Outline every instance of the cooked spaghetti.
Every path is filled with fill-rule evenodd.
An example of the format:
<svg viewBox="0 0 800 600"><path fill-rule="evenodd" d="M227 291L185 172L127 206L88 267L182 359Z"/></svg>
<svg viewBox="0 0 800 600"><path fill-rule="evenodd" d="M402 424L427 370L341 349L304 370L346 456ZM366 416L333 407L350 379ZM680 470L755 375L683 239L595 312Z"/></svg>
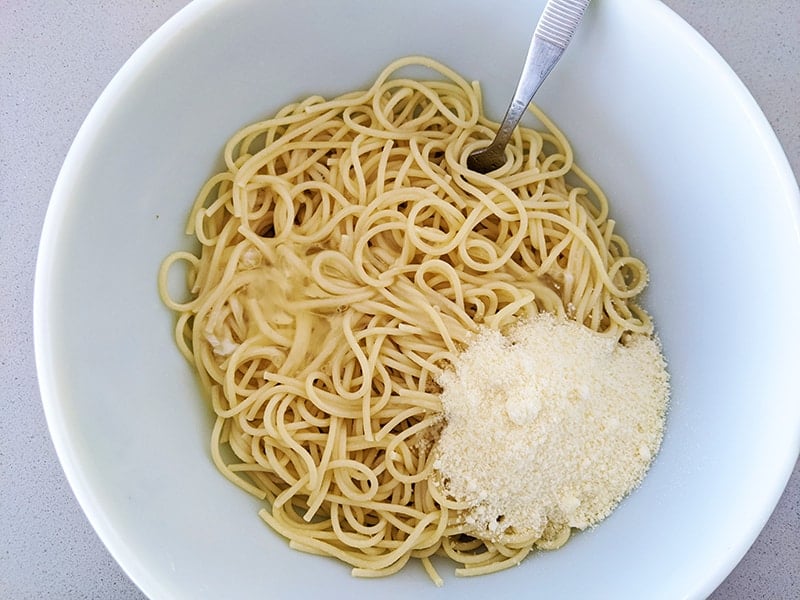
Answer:
<svg viewBox="0 0 800 600"><path fill-rule="evenodd" d="M652 322L634 300L647 283L646 269L615 231L604 193L573 163L573 152L563 134L535 107L530 108L545 130L518 128L508 148L506 165L487 176L467 169L469 152L488 143L498 125L483 117L479 87L430 59L409 57L390 64L369 89L328 100L316 96L285 107L272 118L242 128L224 147L225 170L211 177L199 193L186 230L200 243L199 255L177 251L164 261L158 281L165 304L179 314L175 331L178 347L195 367L217 417L210 440L213 460L226 477L266 503L259 515L297 549L336 557L353 566L354 575L373 577L398 572L411 557L420 558L432 578L439 580L428 558L442 552L465 566L457 573L484 572L517 563L533 546L554 547L565 542L570 530L549 528L543 536L506 545L472 537L459 515L464 508L434 485L433 458L442 420L437 378L481 326L502 330L524 317L544 311L569 318L618 341L630 333L650 334ZM167 293L167 272L178 260L188 262L190 301L178 302ZM424 66L438 73L436 80L420 81L402 77L396 72L407 65Z"/></svg>

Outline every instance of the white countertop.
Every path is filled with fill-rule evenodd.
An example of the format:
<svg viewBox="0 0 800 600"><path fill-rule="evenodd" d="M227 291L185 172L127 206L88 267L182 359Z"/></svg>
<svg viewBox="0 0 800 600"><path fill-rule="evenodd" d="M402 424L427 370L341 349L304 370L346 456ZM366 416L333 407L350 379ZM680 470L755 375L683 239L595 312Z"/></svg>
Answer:
<svg viewBox="0 0 800 600"><path fill-rule="evenodd" d="M186 0L49 0L0 2L0 238L0 410L0 584L0 598L140 598L144 597L112 559L84 517L64 477L48 435L38 392L33 356L32 329L33 276L39 236L53 184L71 142L90 107L117 70L146 37L185 4ZM766 0L755 2L736 0L665 0L713 44L749 88L777 133L796 175L800 175L800 1ZM787 488L768 524L740 564L711 597L717 599L800 598L800 466L796 466Z"/></svg>

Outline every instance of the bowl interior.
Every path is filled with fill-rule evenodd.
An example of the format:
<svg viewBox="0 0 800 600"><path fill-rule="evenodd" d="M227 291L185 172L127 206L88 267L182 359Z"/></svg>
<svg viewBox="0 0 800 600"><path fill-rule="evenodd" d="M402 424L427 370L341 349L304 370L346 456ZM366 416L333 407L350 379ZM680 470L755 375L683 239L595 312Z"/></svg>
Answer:
<svg viewBox="0 0 800 600"><path fill-rule="evenodd" d="M35 310L37 362L48 423L62 463L82 506L112 553L143 591L153 597L237 597L260 589L277 597L300 592L380 593L383 597L483 597L532 588L544 597L699 597L711 591L739 560L770 514L797 455L800 424L797 377L800 320L787 318L800 294L800 255L797 189L776 140L748 93L713 50L681 20L655 0L593 2L573 43L535 99L571 138L578 162L605 188L620 229L652 271L645 304L654 316L672 374L673 397L663 447L644 483L600 527L576 536L563 550L531 556L519 568L476 579L454 579L451 564L439 563L447 581L444 590L436 590L416 564L385 580L353 580L342 563L293 551L256 516L258 503L219 476L208 455L211 416L193 375L172 341L173 317L157 298L156 273L166 253L190 243L181 233L195 192L220 161L221 147L232 132L307 94L331 95L365 87L394 57L427 54L482 83L488 113L499 120L510 96L543 1L407 0L402 5L355 0L198 1L191 5L160 30L130 60L98 102L76 140L56 186L44 230L37 273Z"/></svg>

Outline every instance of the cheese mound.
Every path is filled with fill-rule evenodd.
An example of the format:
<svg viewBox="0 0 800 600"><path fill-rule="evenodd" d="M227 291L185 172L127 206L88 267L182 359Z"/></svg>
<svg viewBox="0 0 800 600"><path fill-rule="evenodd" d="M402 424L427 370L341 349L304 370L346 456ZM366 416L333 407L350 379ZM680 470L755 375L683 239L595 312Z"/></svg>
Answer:
<svg viewBox="0 0 800 600"><path fill-rule="evenodd" d="M450 497L468 506L462 516L472 536L499 542L542 537L547 531L589 527L604 519L629 492L639 484L660 446L669 394L669 380L658 340L644 335L630 335L623 345L574 321L543 313L516 325L507 335L485 328L479 331L452 367L439 377L445 424L436 448L434 484Z"/></svg>

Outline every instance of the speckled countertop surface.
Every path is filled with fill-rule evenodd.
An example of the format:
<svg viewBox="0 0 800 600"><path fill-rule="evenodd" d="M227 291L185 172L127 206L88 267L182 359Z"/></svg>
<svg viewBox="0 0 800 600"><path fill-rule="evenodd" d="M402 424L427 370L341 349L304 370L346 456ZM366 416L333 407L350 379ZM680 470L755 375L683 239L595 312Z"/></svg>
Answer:
<svg viewBox="0 0 800 600"><path fill-rule="evenodd" d="M83 515L65 479L48 436L36 382L32 338L32 306L33 276L40 232L53 184L70 144L86 114L108 81L141 42L184 4L187 0L48 0L14 0L0 3L0 346L0 506L0 598L143 598L110 556ZM744 81L768 117L789 158L796 175L800 175L800 3L796 0L713 0L665 0L668 4L711 42ZM769 522L746 556L713 595L713 599L800 598L800 470L798 466Z"/></svg>

